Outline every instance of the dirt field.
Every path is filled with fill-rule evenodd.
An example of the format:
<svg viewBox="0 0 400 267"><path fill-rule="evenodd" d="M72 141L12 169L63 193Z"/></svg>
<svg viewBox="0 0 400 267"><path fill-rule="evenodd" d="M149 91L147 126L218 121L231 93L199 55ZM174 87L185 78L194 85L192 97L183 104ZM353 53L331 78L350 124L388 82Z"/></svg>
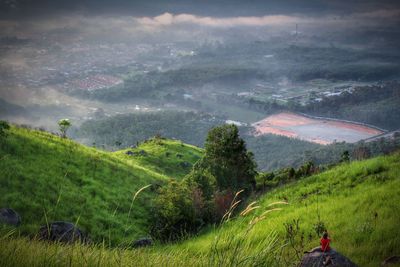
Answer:
<svg viewBox="0 0 400 267"><path fill-rule="evenodd" d="M329 120L315 119L292 113L280 113L266 117L266 118L251 125L255 128L254 135L273 134L296 138L321 144L329 144L335 142L340 142L344 141L349 143L353 143L363 139L369 138L383 133L382 131L369 127L353 123Z"/></svg>

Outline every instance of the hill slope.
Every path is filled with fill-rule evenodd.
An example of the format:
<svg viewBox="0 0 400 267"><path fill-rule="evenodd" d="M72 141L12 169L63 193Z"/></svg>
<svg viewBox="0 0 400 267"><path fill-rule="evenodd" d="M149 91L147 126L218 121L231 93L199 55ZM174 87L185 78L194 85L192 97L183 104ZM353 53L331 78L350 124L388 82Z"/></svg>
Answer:
<svg viewBox="0 0 400 267"><path fill-rule="evenodd" d="M262 196L257 203L260 207L251 216L241 217L229 223L222 232L233 233L241 233L245 231L251 219L274 207L268 207L269 204L278 201L287 201L289 205L285 205L281 211L272 212L253 229L250 233L246 234L246 239L251 240L250 249L255 249L260 242L272 233L277 233L281 240L281 245L285 247L287 260L295 262L297 257L290 244L286 244L288 232L284 226L290 224L295 228L298 220L299 232L294 239L297 249L301 248L300 242L303 235L304 249L309 249L319 245L319 237L316 233L315 227L322 224L327 228L333 241L332 246L361 266L377 266L387 257L400 254L400 233L399 224L400 212L398 205L400 198L400 152L391 156L379 157L364 161L360 161L341 165L333 169L278 188ZM212 231L207 234L172 248L179 250L187 250L191 253L207 253L210 245L216 235L221 235L220 231Z"/></svg>
<svg viewBox="0 0 400 267"><path fill-rule="evenodd" d="M0 207L13 207L22 217L23 222L20 228L22 234L35 234L38 230L40 225L44 225L48 221L60 220L76 222L95 240L99 241L103 240L115 244L134 239L142 235L146 235L149 201L154 193L155 186L145 190L138 199L132 202L133 196L138 189L149 184L159 184L170 178L181 178L190 170L190 166L201 156L201 150L193 146L186 145L177 141L157 139L148 141L133 150L142 151L142 154L126 155L125 151L110 153L83 146L67 139L62 139L49 133L20 128L12 127L6 140L0 147ZM155 153L163 150L163 155ZM167 159L166 153L172 156Z"/></svg>
<svg viewBox="0 0 400 267"><path fill-rule="evenodd" d="M361 266L377 266L387 257L400 254L400 231L398 224L400 213L398 206L400 199L400 152L392 155L343 164L330 170L277 188L257 198L256 208L245 216L239 216L216 228L206 229L198 236L174 245L157 246L143 250L108 249L101 246L87 247L80 245L62 247L56 244L50 244L18 238L0 237L0 266L57 266L61 264L70 265L131 266L249 266L291 266L298 263L303 251L318 245L319 237L316 231L317 226L327 227L333 241L332 246ZM146 201L151 195L151 191L145 191L132 208L131 224L126 220L126 214L129 209L131 193L151 181L162 181L167 176L155 173L165 168L156 167L149 168L136 165L138 161L148 166L154 163L156 156L165 154L164 150L172 141L167 141L159 148L150 142L143 145L149 155L149 160L132 158L122 152L107 153L79 146L67 140L62 140L44 133L13 129L6 148L1 155L7 164L1 163L2 177L9 177L15 172L14 179L23 178L24 183L2 178L1 197L6 192L5 188L12 188L20 194L7 193L9 197L1 199L10 199L15 204L22 203L17 197L22 198L24 204L34 208L39 214L43 207L54 207L49 200L39 205L37 199L41 199L25 188L31 187L39 192L48 186L47 194L57 203L57 186L43 184L35 185L33 178L44 181L44 170L40 172L31 164L40 164L43 168L47 167L55 173L47 177L59 176L64 177L65 172L56 171L55 166L62 167L64 161L68 162L68 174L65 179L71 184L81 180L82 186L68 186L74 196L67 199L73 203L62 202L69 207L76 207L82 214L80 222L89 221L89 226L102 224L102 217L85 216L87 212L105 214L110 217L105 225L105 234L120 235L111 239L116 243L123 239L119 229L127 225L137 227L148 213ZM84 208L79 206L78 189L87 191L85 183L91 183L93 190L107 200L90 198L100 204L83 204ZM90 159L96 155L100 157L95 180L89 175L93 170ZM74 144L79 153L71 152L74 157L68 156L66 148L73 150L69 144ZM66 214L65 209L59 211L50 210L49 217L60 214ZM172 163L176 164L175 158L171 157L160 161ZM69 192L63 190L58 207ZM29 203L25 198L36 198L36 204ZM278 201L287 201L289 205L271 204ZM182 152L180 142L173 155ZM34 160L35 156L49 162L42 163ZM107 172L113 170L113 179L109 180ZM105 207L109 211L116 211L114 215L101 210ZM67 187L66 181L59 178L56 182L64 182L63 186ZM130 235L134 236L136 232L131 229ZM20 156L27 163L22 165ZM100 170L107 174L101 177ZM36 171L39 175L27 174ZM4 172L4 165L10 171ZM79 180L77 174L83 174ZM272 210L278 207L283 210ZM195 148L192 153L198 153ZM105 237L100 232L99 237ZM140 151L140 147L133 151Z"/></svg>

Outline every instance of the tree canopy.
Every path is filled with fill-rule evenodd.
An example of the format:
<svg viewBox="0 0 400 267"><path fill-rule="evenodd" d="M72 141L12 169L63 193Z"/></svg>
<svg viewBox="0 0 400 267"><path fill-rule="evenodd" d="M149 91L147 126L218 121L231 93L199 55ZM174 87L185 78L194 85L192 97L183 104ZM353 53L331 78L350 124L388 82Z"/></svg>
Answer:
<svg viewBox="0 0 400 267"><path fill-rule="evenodd" d="M208 134L205 145L205 154L198 166L201 168L207 168L216 179L218 190L232 189L236 190L254 188L256 172L256 164L252 153L247 151L245 141L239 137L239 131L236 125L227 125L218 126L211 129Z"/></svg>
<svg viewBox="0 0 400 267"><path fill-rule="evenodd" d="M58 122L60 133L61 131L61 135L64 139L66 137L66 133L70 126L71 126L71 122L67 119L62 119Z"/></svg>

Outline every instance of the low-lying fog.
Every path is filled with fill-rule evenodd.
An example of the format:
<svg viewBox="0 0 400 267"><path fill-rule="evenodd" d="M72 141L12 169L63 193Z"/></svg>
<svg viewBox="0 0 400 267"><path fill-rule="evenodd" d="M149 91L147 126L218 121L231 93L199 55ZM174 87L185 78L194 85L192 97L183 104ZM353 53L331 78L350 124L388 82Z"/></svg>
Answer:
<svg viewBox="0 0 400 267"><path fill-rule="evenodd" d="M81 4L73 1L68 4L57 1L52 2L2 1L0 5L4 8L0 22L0 119L45 128L52 131L57 131L57 120L68 117L76 127L86 120L122 114L164 110L190 110L204 112L226 119L249 124L263 118L267 114L247 108L239 99L269 100L284 103L296 101L303 106L312 94L315 99L363 85L377 84L399 78L400 7L393 1L377 2L338 1L334 4L322 1L283 1L267 4L262 1L242 2L217 1L213 4L189 4L185 1L157 2L145 4L139 1L127 2L85 1Z"/></svg>

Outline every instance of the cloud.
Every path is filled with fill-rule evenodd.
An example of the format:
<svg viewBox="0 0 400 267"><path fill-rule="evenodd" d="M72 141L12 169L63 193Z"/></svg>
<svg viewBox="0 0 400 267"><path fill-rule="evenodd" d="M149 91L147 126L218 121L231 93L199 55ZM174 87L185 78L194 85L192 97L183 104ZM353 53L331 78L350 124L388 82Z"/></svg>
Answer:
<svg viewBox="0 0 400 267"><path fill-rule="evenodd" d="M400 9L390 9L392 10L384 9L379 9L373 11L361 13L357 13L353 15L354 18L365 19L382 19L399 20L400 18Z"/></svg>
<svg viewBox="0 0 400 267"><path fill-rule="evenodd" d="M181 13L183 14L172 14L167 12L157 16L151 17L136 17L135 20L139 25L151 27L182 25L194 25L223 28L243 26L247 26L251 27L258 26L280 26L297 23L308 24L347 24L349 27L353 22L362 23L366 25L376 24L379 21L400 21L400 9L378 9L373 11L351 13L343 16L331 15L326 15L322 17L316 16L284 15L283 14L259 16L247 16L225 17L197 16L199 15Z"/></svg>
<svg viewBox="0 0 400 267"><path fill-rule="evenodd" d="M139 24L147 26L165 26L183 24L194 24L203 26L218 27L225 27L248 26L257 26L280 25L291 23L306 22L311 20L303 17L280 15L252 16L243 17L245 16L231 17L227 17L223 18L198 16L191 14L179 14L175 15L170 13L165 13L158 16L152 17L142 17L135 19Z"/></svg>

